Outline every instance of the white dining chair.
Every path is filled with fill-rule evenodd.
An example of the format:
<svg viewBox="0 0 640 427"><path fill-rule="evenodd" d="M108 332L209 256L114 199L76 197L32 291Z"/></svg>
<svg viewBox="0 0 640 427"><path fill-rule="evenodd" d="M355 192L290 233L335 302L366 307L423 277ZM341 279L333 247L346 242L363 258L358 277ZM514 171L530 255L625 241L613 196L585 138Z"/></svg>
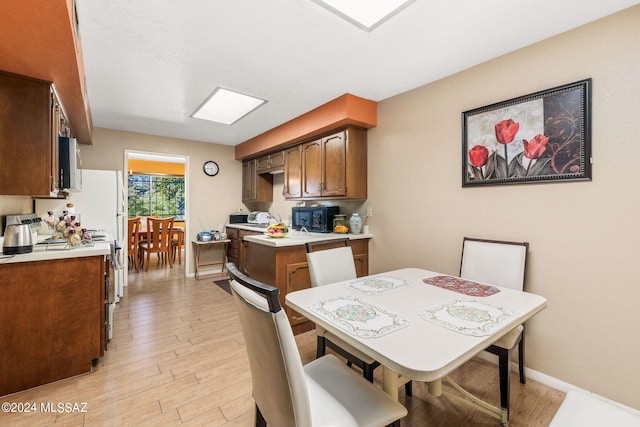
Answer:
<svg viewBox="0 0 640 427"><path fill-rule="evenodd" d="M307 242L306 246L309 271L312 287L320 286L328 284L357 278L353 255L349 239L340 239L330 242L343 246L320 250L314 250L318 245L326 246L328 242ZM380 363L316 324L317 346L316 357L324 356L327 346L344 357L350 366L354 364L362 369L364 378L372 382L374 370Z"/></svg>
<svg viewBox="0 0 640 427"><path fill-rule="evenodd" d="M528 242L515 242L479 239L464 237L460 271L460 277L470 280L512 289L523 291L525 279L527 254L529 246ZM524 367L524 325L518 325L501 338L488 347L486 351L498 356L501 404L502 408L509 409L509 396L510 358L511 350L518 346L519 379L522 384L526 383Z"/></svg>
<svg viewBox="0 0 640 427"><path fill-rule="evenodd" d="M326 355L303 366L288 318L281 306L278 297L279 289L247 277L238 270L233 263L226 263L230 277L231 287L246 345L253 384L253 396L256 405L255 426L292 427L327 427L331 426L350 427L400 426L400 421L407 413L406 408L343 364L334 355Z"/></svg>

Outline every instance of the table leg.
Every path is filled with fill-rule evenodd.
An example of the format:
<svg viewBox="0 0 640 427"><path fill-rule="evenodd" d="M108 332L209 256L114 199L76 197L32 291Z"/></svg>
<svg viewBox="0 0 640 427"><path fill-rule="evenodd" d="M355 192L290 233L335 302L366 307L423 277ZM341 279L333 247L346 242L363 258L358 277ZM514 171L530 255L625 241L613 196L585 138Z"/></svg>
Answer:
<svg viewBox="0 0 640 427"><path fill-rule="evenodd" d="M383 365L383 390L395 400L398 401L398 390L400 386L400 375L388 367Z"/></svg>
<svg viewBox="0 0 640 427"><path fill-rule="evenodd" d="M195 278L198 279L199 279L199 274L200 254L200 245L195 244Z"/></svg>

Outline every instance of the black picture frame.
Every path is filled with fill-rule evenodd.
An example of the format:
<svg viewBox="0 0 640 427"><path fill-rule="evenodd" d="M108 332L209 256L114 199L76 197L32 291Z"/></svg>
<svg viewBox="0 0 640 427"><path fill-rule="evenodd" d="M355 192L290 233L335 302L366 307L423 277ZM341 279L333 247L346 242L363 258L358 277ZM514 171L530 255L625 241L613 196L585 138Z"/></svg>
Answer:
<svg viewBox="0 0 640 427"><path fill-rule="evenodd" d="M564 85L467 111L462 113L462 187L473 186L591 180L591 78Z"/></svg>

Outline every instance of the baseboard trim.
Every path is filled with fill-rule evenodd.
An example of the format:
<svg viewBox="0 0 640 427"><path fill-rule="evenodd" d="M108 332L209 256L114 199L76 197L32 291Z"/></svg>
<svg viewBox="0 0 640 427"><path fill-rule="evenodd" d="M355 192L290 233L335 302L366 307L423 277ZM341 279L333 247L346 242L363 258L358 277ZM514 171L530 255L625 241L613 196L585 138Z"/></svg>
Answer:
<svg viewBox="0 0 640 427"><path fill-rule="evenodd" d="M627 406L592 392L543 373L530 368L525 367L526 377L531 379L551 388L567 393L568 391L573 390L593 395L618 407L624 410L640 417L640 410ZM487 352L482 352L476 356L481 359L497 365L497 357ZM511 362L512 372L518 372L518 364L515 362Z"/></svg>

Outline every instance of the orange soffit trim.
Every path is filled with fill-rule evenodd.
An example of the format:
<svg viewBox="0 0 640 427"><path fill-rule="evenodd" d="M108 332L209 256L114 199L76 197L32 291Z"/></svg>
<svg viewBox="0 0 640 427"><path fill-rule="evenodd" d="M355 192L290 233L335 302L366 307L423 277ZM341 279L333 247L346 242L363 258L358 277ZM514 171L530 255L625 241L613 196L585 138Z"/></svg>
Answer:
<svg viewBox="0 0 640 427"><path fill-rule="evenodd" d="M244 159L265 152L290 145L303 140L343 126L352 125L368 129L377 126L377 102L358 97L351 94L345 94L287 122L246 141L235 147L235 159Z"/></svg>

